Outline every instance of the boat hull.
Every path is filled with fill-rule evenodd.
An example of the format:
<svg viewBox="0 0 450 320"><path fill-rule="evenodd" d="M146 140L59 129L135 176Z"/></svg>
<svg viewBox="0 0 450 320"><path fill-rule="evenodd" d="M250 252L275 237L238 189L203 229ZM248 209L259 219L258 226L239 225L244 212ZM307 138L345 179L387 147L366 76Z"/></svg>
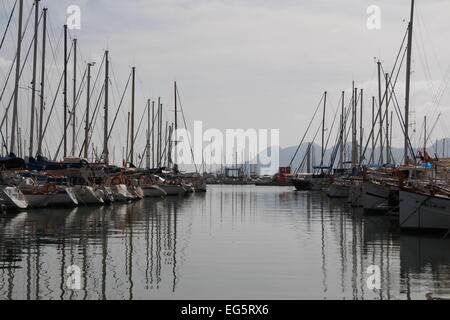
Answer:
<svg viewBox="0 0 450 320"><path fill-rule="evenodd" d="M292 182L296 190L301 191L307 191L312 190L312 184L310 180L302 179L293 179Z"/></svg>
<svg viewBox="0 0 450 320"><path fill-rule="evenodd" d="M350 186L344 184L340 184L334 183L329 186L327 194L329 198L336 198L347 199L349 196L350 190Z"/></svg>
<svg viewBox="0 0 450 320"><path fill-rule="evenodd" d="M24 194L26 200L27 200L29 208L40 208L47 207L51 200L55 197L56 193L52 193L54 194Z"/></svg>
<svg viewBox="0 0 450 320"><path fill-rule="evenodd" d="M75 186L75 191L79 204L90 205L100 205L104 204L104 202L102 198L96 192L93 187L87 186L77 186L76 188Z"/></svg>
<svg viewBox="0 0 450 320"><path fill-rule="evenodd" d="M180 185L159 185L160 188L165 191L168 196L181 195L185 194L186 191L184 187Z"/></svg>
<svg viewBox="0 0 450 320"><path fill-rule="evenodd" d="M143 186L142 188L144 193L144 197L161 197L167 195L167 194L163 189L159 187L154 185L149 185L151 186Z"/></svg>
<svg viewBox="0 0 450 320"><path fill-rule="evenodd" d="M71 188L67 187L62 190L57 191L55 194L48 203L49 206L74 206L78 205L78 199L77 199L75 191Z"/></svg>
<svg viewBox="0 0 450 320"><path fill-rule="evenodd" d="M450 198L428 195L411 191L401 190L399 191L400 203L399 211L400 223L400 227L408 229L439 229L450 230Z"/></svg>
<svg viewBox="0 0 450 320"><path fill-rule="evenodd" d="M0 187L0 204L8 209L25 209L28 207L28 203L22 192L17 188L15 187Z"/></svg>
<svg viewBox="0 0 450 320"><path fill-rule="evenodd" d="M122 184L118 185L115 185L111 188L113 192L115 200L121 202L133 200L135 198L128 190L127 186Z"/></svg>
<svg viewBox="0 0 450 320"><path fill-rule="evenodd" d="M349 194L348 201L352 207L360 207L362 204L361 200L362 196L362 182L358 180L354 180L351 185Z"/></svg>

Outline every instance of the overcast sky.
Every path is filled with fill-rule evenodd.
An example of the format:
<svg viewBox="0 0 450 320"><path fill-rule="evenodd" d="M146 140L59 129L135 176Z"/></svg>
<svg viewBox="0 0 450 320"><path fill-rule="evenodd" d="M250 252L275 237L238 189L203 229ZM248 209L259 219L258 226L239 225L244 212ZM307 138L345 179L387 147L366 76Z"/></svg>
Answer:
<svg viewBox="0 0 450 320"><path fill-rule="evenodd" d="M161 96L169 117L173 108L173 80L177 80L189 127L194 120L203 120L205 128L280 128L281 146L297 145L323 92L329 91L329 123L338 104L341 90L346 90L349 96L352 79L358 88L365 88L366 103L365 126L370 130L369 96L376 94L376 57L380 59L387 70L391 68L404 35L409 18L410 4L409 0L342 0L338 1L310 0L91 0L44 0L40 2L49 8L50 22L57 36L62 31L67 5L79 5L82 14L81 30L71 31L71 35L78 38L84 62L94 60L99 63L104 50L109 49L119 89L123 89L131 66L136 66L138 82L138 112L142 112L146 98ZM448 40L450 1L438 0L417 0L416 26L413 68L412 117L419 132L425 112L432 113L436 106L433 102L442 84L449 79L450 45ZM449 136L450 100L445 84L439 109L444 114L434 133L434 138ZM368 30L366 23L369 16L366 11L371 4L381 7L381 30ZM13 0L2 0L0 28L3 32ZM3 79L12 55L3 49L0 53L0 65ZM404 71L401 72L397 93L402 109L404 104ZM393 144L400 146L403 140L397 127ZM13 49L13 32L5 45ZM122 116L120 130L123 138L125 120ZM26 8L30 8L31 0L25 0Z"/></svg>

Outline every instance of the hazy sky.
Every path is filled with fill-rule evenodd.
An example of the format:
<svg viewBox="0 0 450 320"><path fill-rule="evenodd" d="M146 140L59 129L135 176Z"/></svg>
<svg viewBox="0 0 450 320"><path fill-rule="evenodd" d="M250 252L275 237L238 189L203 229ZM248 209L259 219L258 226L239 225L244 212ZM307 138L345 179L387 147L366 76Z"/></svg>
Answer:
<svg viewBox="0 0 450 320"><path fill-rule="evenodd" d="M42 0L41 4L49 7L50 22L57 39L61 33L67 5L80 5L82 16L82 29L70 32L79 39L83 63L92 60L100 62L104 49L109 48L119 91L123 89L131 66L137 66L137 95L139 119L147 97L162 97L167 117L173 115L173 80L177 80L189 127L194 120L203 120L205 128L279 128L281 132L281 146L290 146L298 143L323 92L329 91L329 104L328 123L332 118L342 90L347 90L347 99L354 79L358 88L365 88L367 110L364 114L364 125L370 130L370 96L376 94L376 66L374 58L380 58L387 70L391 68L407 26L410 4L409 0L344 0L338 1L264 0ZM417 0L416 27L413 64L412 121L420 132L423 115L427 112L430 116L436 108L435 98L442 96L439 109L444 114L434 132L434 138L449 136L450 102L446 82L449 77L450 56L448 40L450 1L438 0ZM381 7L381 30L368 30L366 23L369 16L366 11L371 4ZM13 0L2 0L0 20L0 29L3 33ZM129 102L127 96L115 139L123 139ZM0 66L3 78L13 56L5 49L0 50ZM404 104L404 70L400 76L397 93L402 109ZM395 127L394 144L401 146L402 138L399 129ZM13 49L15 26L5 44ZM27 10L32 0L25 0ZM118 92L112 100L118 103Z"/></svg>

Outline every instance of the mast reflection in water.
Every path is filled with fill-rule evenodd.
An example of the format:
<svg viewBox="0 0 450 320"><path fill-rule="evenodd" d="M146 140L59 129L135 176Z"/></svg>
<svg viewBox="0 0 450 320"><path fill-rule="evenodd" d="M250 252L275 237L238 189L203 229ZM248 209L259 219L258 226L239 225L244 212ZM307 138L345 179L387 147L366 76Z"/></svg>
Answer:
<svg viewBox="0 0 450 320"><path fill-rule="evenodd" d="M328 199L322 193L294 192L289 188L242 186L211 186L206 194L194 194L187 197L156 200L146 199L136 203L98 207L81 207L73 209L51 209L4 215L0 217L0 299L192 299L425 299L427 295L446 297L450 296L450 240L443 240L438 236L402 234L390 217L366 217L356 210L346 208L343 202ZM69 275L65 270L74 264L81 269L81 290L70 290L67 285ZM371 265L379 265L381 273L381 290L369 289L367 269Z"/></svg>

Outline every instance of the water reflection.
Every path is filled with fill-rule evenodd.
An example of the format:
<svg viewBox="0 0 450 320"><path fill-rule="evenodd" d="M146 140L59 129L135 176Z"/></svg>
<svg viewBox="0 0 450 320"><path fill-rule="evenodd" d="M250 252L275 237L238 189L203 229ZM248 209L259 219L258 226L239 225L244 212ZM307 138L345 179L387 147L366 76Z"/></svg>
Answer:
<svg viewBox="0 0 450 320"><path fill-rule="evenodd" d="M149 199L130 204L66 209L37 210L0 216L0 299L160 299L164 298L243 299L424 299L429 292L435 297L448 297L450 293L450 240L442 240L440 236L405 234L398 230L398 222L389 217L364 216L359 210L349 208L341 201L328 199L323 193L294 192L288 188L237 186L212 186L206 194L195 194L185 198ZM367 268L370 264L379 266L381 273L381 290L372 290L367 287ZM73 264L81 268L81 290L70 290L66 284L69 275L65 269Z"/></svg>

